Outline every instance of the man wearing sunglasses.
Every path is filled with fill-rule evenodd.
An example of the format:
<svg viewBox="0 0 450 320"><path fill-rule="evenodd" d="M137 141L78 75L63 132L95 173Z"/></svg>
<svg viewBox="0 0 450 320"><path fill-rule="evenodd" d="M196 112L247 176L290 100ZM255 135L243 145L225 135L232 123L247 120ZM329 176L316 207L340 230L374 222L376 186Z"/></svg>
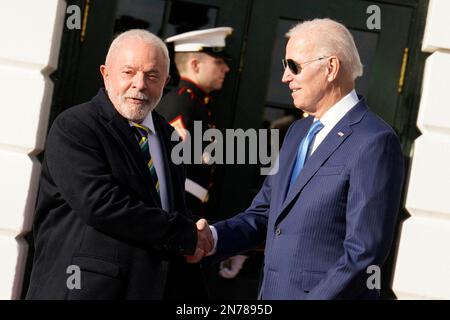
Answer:
<svg viewBox="0 0 450 320"><path fill-rule="evenodd" d="M279 157L279 172L267 177L262 188L246 211L232 218L211 226L216 246L214 258L220 259L253 248L266 239L263 276L259 294L261 299L375 299L380 297L380 290L370 282L373 266L382 267L389 253L393 238L399 207L404 174L403 156L397 136L389 126L369 109L364 99L356 94L354 87L355 79L362 75L362 65L353 39L346 26L329 19L317 19L298 24L288 32L288 36L282 81L289 86L295 107L309 114L307 118L294 122L286 135Z"/></svg>

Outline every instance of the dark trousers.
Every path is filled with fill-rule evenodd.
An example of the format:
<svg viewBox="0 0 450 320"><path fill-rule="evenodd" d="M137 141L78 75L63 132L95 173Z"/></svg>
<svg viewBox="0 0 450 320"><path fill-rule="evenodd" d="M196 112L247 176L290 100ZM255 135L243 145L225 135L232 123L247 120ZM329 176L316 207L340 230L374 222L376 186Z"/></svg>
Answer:
<svg viewBox="0 0 450 320"><path fill-rule="evenodd" d="M169 263L168 273L165 290L164 299L167 300L188 300L203 301L208 300L208 295L206 287L205 280L200 264L188 264L183 257L175 259Z"/></svg>

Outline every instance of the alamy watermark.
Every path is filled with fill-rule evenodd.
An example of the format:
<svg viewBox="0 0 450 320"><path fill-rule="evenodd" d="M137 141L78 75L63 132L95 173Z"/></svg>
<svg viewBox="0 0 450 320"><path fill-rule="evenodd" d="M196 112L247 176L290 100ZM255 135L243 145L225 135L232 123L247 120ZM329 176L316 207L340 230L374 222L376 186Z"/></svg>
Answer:
<svg viewBox="0 0 450 320"><path fill-rule="evenodd" d="M77 5L71 5L67 7L66 12L68 15L66 22L66 27L70 30L81 30L81 8ZM377 5L369 5L366 10L366 13L371 15L366 19L366 25L369 30L381 30L381 8Z"/></svg>
<svg viewBox="0 0 450 320"><path fill-rule="evenodd" d="M371 15L367 18L366 25L369 30L381 30L381 10L379 6L377 5L371 5L367 7L366 13Z"/></svg>
<svg viewBox="0 0 450 320"><path fill-rule="evenodd" d="M66 23L66 27L70 30L80 30L81 28L81 10L79 6L75 5L71 5L67 7L66 12L69 16L67 18Z"/></svg>
<svg viewBox="0 0 450 320"><path fill-rule="evenodd" d="M380 290L381 288L381 270L379 266L375 265L371 265L367 267L366 272L366 273L371 275L366 279L366 285L369 290L373 290L376 289Z"/></svg>
<svg viewBox="0 0 450 320"><path fill-rule="evenodd" d="M279 129L248 129L245 131L242 129L225 129L225 137L220 130L211 128L202 132L202 121L194 121L193 137L186 129L178 129L172 133L171 141L180 141L173 149L171 155L172 162L176 164L239 164L260 164L265 167L260 168L261 175L272 175L278 173L278 161L276 161L279 153ZM185 130L181 134L180 130Z"/></svg>
<svg viewBox="0 0 450 320"><path fill-rule="evenodd" d="M81 289L81 271L79 266L75 265L69 265L66 270L66 273L71 275L67 278L66 283L66 285L69 290L80 289Z"/></svg>

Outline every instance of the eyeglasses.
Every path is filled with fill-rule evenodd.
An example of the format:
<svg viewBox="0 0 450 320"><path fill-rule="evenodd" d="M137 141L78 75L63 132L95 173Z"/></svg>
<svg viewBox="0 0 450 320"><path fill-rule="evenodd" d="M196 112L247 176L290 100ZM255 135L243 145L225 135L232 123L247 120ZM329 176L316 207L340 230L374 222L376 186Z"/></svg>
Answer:
<svg viewBox="0 0 450 320"><path fill-rule="evenodd" d="M321 60L328 58L329 57L320 57L320 58L304 62L300 63L298 63L291 59L282 59L282 64L284 69L286 69L288 67L291 72L295 75L298 75L302 70L303 69L301 65L304 65L313 62Z"/></svg>

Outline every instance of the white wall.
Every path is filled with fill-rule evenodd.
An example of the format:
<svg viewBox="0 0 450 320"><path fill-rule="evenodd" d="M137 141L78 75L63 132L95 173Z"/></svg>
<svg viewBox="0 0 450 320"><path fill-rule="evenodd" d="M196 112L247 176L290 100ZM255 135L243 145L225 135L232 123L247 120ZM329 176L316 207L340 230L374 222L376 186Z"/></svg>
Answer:
<svg viewBox="0 0 450 320"><path fill-rule="evenodd" d="M449 97L450 89L450 20L449 16L450 8L450 0L430 0L422 49L423 51L432 53L427 59L425 69L419 114L417 124L422 134L415 142L406 202L406 207L411 216L403 225L394 278L393 289L399 299L450 299L450 101Z"/></svg>
<svg viewBox="0 0 450 320"><path fill-rule="evenodd" d="M40 165L35 157L44 147L53 87L48 75L56 69L62 31L64 25L65 1L60 0L31 1L27 0L0 1L0 38L2 42L0 48L0 197L0 281L0 299L15 299L20 298L23 274L28 247L22 237L31 227L40 171Z"/></svg>

